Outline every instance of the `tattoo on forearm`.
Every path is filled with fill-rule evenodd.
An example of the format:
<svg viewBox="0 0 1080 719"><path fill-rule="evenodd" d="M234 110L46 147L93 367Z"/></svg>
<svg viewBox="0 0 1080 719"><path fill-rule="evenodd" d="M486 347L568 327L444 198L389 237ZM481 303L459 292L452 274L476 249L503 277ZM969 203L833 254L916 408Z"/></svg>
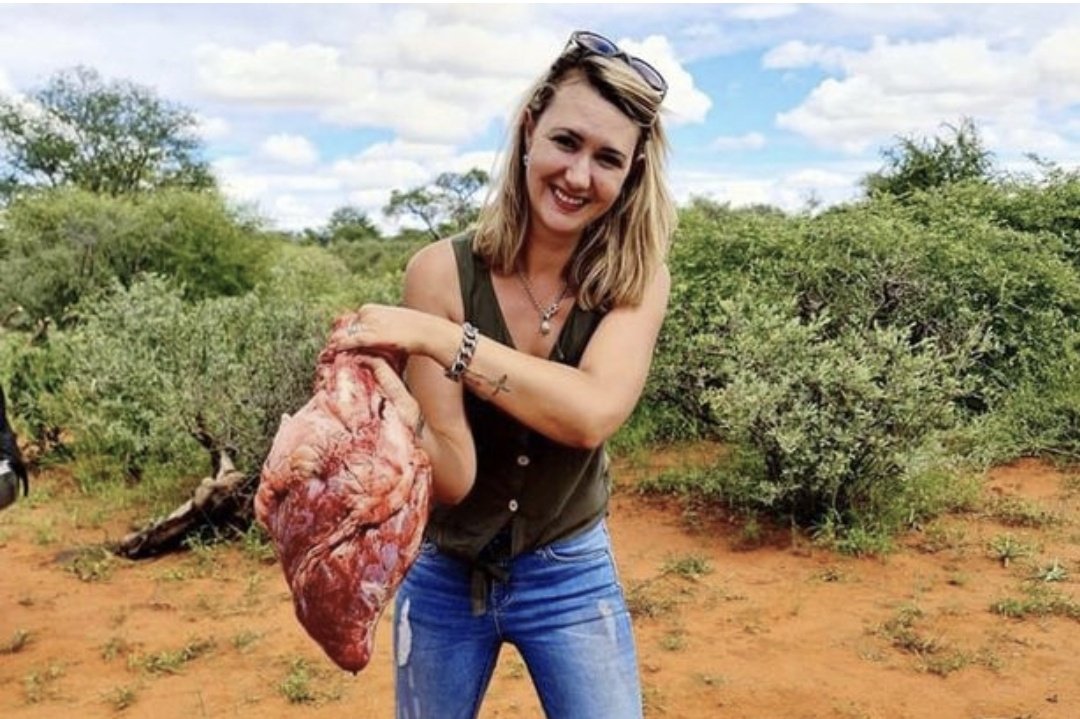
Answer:
<svg viewBox="0 0 1080 719"><path fill-rule="evenodd" d="M488 388L490 391L486 398L488 401L492 400L501 392L509 393L511 390L508 383L508 375L504 374L496 380L492 378L474 371L466 369L465 375L477 389Z"/></svg>

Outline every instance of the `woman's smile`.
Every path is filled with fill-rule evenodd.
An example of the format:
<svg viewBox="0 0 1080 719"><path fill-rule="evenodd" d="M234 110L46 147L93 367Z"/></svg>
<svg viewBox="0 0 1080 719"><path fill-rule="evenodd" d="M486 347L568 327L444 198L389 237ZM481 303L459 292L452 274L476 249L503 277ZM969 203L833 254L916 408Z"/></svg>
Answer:
<svg viewBox="0 0 1080 719"><path fill-rule="evenodd" d="M558 206L568 212L574 212L581 209L588 201L586 198L572 195L562 190L556 186L552 186L552 193Z"/></svg>

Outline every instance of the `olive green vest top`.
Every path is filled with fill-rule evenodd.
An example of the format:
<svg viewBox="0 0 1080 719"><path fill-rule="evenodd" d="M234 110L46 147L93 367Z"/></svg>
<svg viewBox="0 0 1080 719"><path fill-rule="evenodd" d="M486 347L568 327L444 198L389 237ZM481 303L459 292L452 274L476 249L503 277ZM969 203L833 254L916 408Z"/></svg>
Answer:
<svg viewBox="0 0 1080 719"><path fill-rule="evenodd" d="M532 430L489 403L465 391L465 411L474 437L477 459L477 472L474 487L462 502L454 506L437 505L433 511L426 534L441 550L472 562L499 531L509 527L511 556L587 530L600 520L606 512L609 494L606 456L602 447L590 450L570 447L556 442ZM475 325L483 336L514 347L494 292L490 272L484 261L471 251L471 232L452 239L463 298L465 320ZM548 359L576 367L603 314L573 307Z"/></svg>

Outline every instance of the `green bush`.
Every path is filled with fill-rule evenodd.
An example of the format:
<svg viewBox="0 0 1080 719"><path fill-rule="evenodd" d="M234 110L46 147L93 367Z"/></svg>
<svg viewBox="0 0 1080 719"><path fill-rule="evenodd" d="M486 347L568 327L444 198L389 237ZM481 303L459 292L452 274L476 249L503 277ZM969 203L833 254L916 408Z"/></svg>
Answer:
<svg viewBox="0 0 1080 719"><path fill-rule="evenodd" d="M758 471L727 491L731 501L793 517L803 523L821 523L832 516L851 526L884 521L904 493L916 457L931 450L937 432L956 426L955 398L962 390L953 370L955 363L928 340L912 346L906 330L886 328L852 329L833 336L827 314L808 322L802 320L793 304L785 308L760 305L745 296L727 307L726 321L708 349L708 360L718 380L703 396L728 439L757 458Z"/></svg>
<svg viewBox="0 0 1080 719"><path fill-rule="evenodd" d="M112 291L82 302L76 309L81 322L63 339L71 359L65 380L57 395L60 415L54 421L71 430L73 450L80 455L108 455L121 464L130 479L139 479L146 470L171 466L191 476L209 474L208 455L194 438L201 433L212 439L215 448L229 449L240 470L256 472L284 413L296 410L310 395L315 358L326 337L329 317L303 304L252 294L185 303L178 289L160 277L146 277L126 289L115 285Z"/></svg>
<svg viewBox="0 0 1080 719"><path fill-rule="evenodd" d="M789 264L786 259L796 244L802 220L774 212L755 210L736 210L699 199L680 212L679 225L669 260L672 282L667 316L659 337L652 368L641 402L631 422L637 432L656 442L711 436L716 430L711 414L702 399L702 392L716 387L716 377L703 362L701 343L711 336L724 315L724 300L746 292L753 292L764 301L782 302L788 295L781 268Z"/></svg>
<svg viewBox="0 0 1080 719"><path fill-rule="evenodd" d="M135 196L112 197L71 189L35 193L18 200L4 211L3 228L4 283L0 287L0 314L20 305L25 311L24 321L33 322L47 317L58 323L66 321L65 311L83 297L116 281L127 286L141 273L152 272L169 276L181 287L187 300L246 293L263 277L268 245L254 225L231 211L220 197L212 193L171 190Z"/></svg>
<svg viewBox="0 0 1080 719"><path fill-rule="evenodd" d="M51 340L59 333L50 333L36 341L30 332L0 330L0 379L3 383L6 395L8 418L21 440L36 446L34 459L42 459L52 450L58 450L60 459L65 456L61 442L64 427L57 422L56 413L53 408L54 393L60 389L67 375L70 359L66 346Z"/></svg>
<svg viewBox="0 0 1080 719"><path fill-rule="evenodd" d="M966 394L958 401L972 416L992 412L1016 387L1040 385L1044 367L1061 363L1070 344L1080 337L1080 272L1069 262L1066 244L1045 228L1030 232L1008 227L998 209L1014 201L1014 194L983 182L954 184L931 192L914 192L902 201L888 197L831 209L813 217L791 217L755 210L736 211L699 201L683 212L671 260L673 282L671 302L644 402L676 406L695 434L715 433L701 394L722 387L723 378L706 367L700 345L714 333L724 299L745 295L760 305L793 304L805 323L827 316L826 336L884 328L905 331L912 346L929 340L957 363L953 373L963 373ZM1047 203L1052 215L1062 208L1059 203ZM1044 226L1055 226L1048 217L1040 218Z"/></svg>
<svg viewBox="0 0 1080 719"><path fill-rule="evenodd" d="M299 245L285 242L278 245L268 263L267 277L257 288L259 295L303 303L336 313L355 309L364 302L376 302L396 305L401 299L404 267L408 257L395 255L392 261L386 259L372 268L354 270L333 251L317 246Z"/></svg>
<svg viewBox="0 0 1080 719"><path fill-rule="evenodd" d="M366 277L382 276L403 270L409 258L428 243L427 238L419 240L368 239L350 241L341 241L330 244L328 250L333 256L340 260L349 271L359 276Z"/></svg>
<svg viewBox="0 0 1080 719"><path fill-rule="evenodd" d="M1026 380L1003 396L993 412L973 427L974 445L981 458L988 463L1006 461L1023 455L1037 455L1080 461L1080 350L1074 338L1071 350L1045 365L1037 376Z"/></svg>
<svg viewBox="0 0 1080 719"><path fill-rule="evenodd" d="M807 216L727 208L698 200L683 211L671 261L673 280L671 303L643 401L622 438L629 442L708 435L730 442L733 451L724 465L699 476L700 491L731 504L787 515L817 526L834 539L862 543L966 500L953 477L963 458L998 461L1029 452L1075 454L1079 441L1080 279L1061 228L1070 227L1060 185L1041 215L1032 196L984 182L963 182L897 199L885 196ZM1022 227L1019 206L1029 207Z"/></svg>
<svg viewBox="0 0 1080 719"><path fill-rule="evenodd" d="M121 478L131 482L203 476L209 472L209 455L194 437L204 433L219 448L228 448L242 471L256 472L284 413L296 410L310 395L315 359L326 338L332 317L366 302L396 303L400 300L402 271L408 255L402 245L362 273L352 273L347 263L328 249L248 238L262 253L259 279L252 292L236 296L197 297L173 275L94 276L67 297L74 303L64 311L67 322L31 344L29 332L4 331L0 360L12 414L29 440L53 446L62 438L77 460L79 480L87 486ZM37 238L56 238L57 227L71 228L81 215L77 211L61 222L63 202L83 203L96 223L103 219L102 208L116 211L114 226L120 228L135 204L73 193L40 199L41 205L22 205L19 212L42 211ZM180 216L168 219L176 233L199 222ZM160 219L173 207L162 196L150 214ZM144 234L129 228L125 230L134 246ZM20 233L28 227L27 217L19 217Z"/></svg>
<svg viewBox="0 0 1080 719"><path fill-rule="evenodd" d="M912 197L908 208L914 221L926 228L923 273L934 278L934 285L918 310L936 325L928 330L943 339L949 334L958 335L979 323L984 327L989 346L974 369L991 390L1008 390L1038 376L1043 366L1057 362L1069 345L1062 338L1075 337L1080 330L1080 272L1069 262L1062 238L1047 230L1018 230L1004 225L993 208L1003 202L1001 190L980 185L957 185L943 190Z"/></svg>
<svg viewBox="0 0 1080 719"><path fill-rule="evenodd" d="M991 186L978 189L967 186L948 189L950 194L964 193L969 199L966 211L978 213L1005 227L1021 232L1048 237L1053 244L1060 246L1065 256L1076 268L1080 269L1080 170L1066 171L1049 162L1037 161L1037 171L1009 176Z"/></svg>

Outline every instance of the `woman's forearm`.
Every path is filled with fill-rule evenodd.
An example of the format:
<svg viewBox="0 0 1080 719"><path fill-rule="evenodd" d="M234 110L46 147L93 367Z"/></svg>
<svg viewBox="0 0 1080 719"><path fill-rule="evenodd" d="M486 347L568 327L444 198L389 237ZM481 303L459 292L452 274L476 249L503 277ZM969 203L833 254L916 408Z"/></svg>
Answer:
<svg viewBox="0 0 1080 719"><path fill-rule="evenodd" d="M611 310L596 329L578 366L574 367L521 352L484 336L480 337L471 358L460 379L477 396L492 403L524 424L558 442L572 446L595 447L611 436L631 413L643 389L667 301L668 284L666 272L640 307ZM430 317L418 350L445 368L453 366L463 343L463 328L444 318Z"/></svg>

